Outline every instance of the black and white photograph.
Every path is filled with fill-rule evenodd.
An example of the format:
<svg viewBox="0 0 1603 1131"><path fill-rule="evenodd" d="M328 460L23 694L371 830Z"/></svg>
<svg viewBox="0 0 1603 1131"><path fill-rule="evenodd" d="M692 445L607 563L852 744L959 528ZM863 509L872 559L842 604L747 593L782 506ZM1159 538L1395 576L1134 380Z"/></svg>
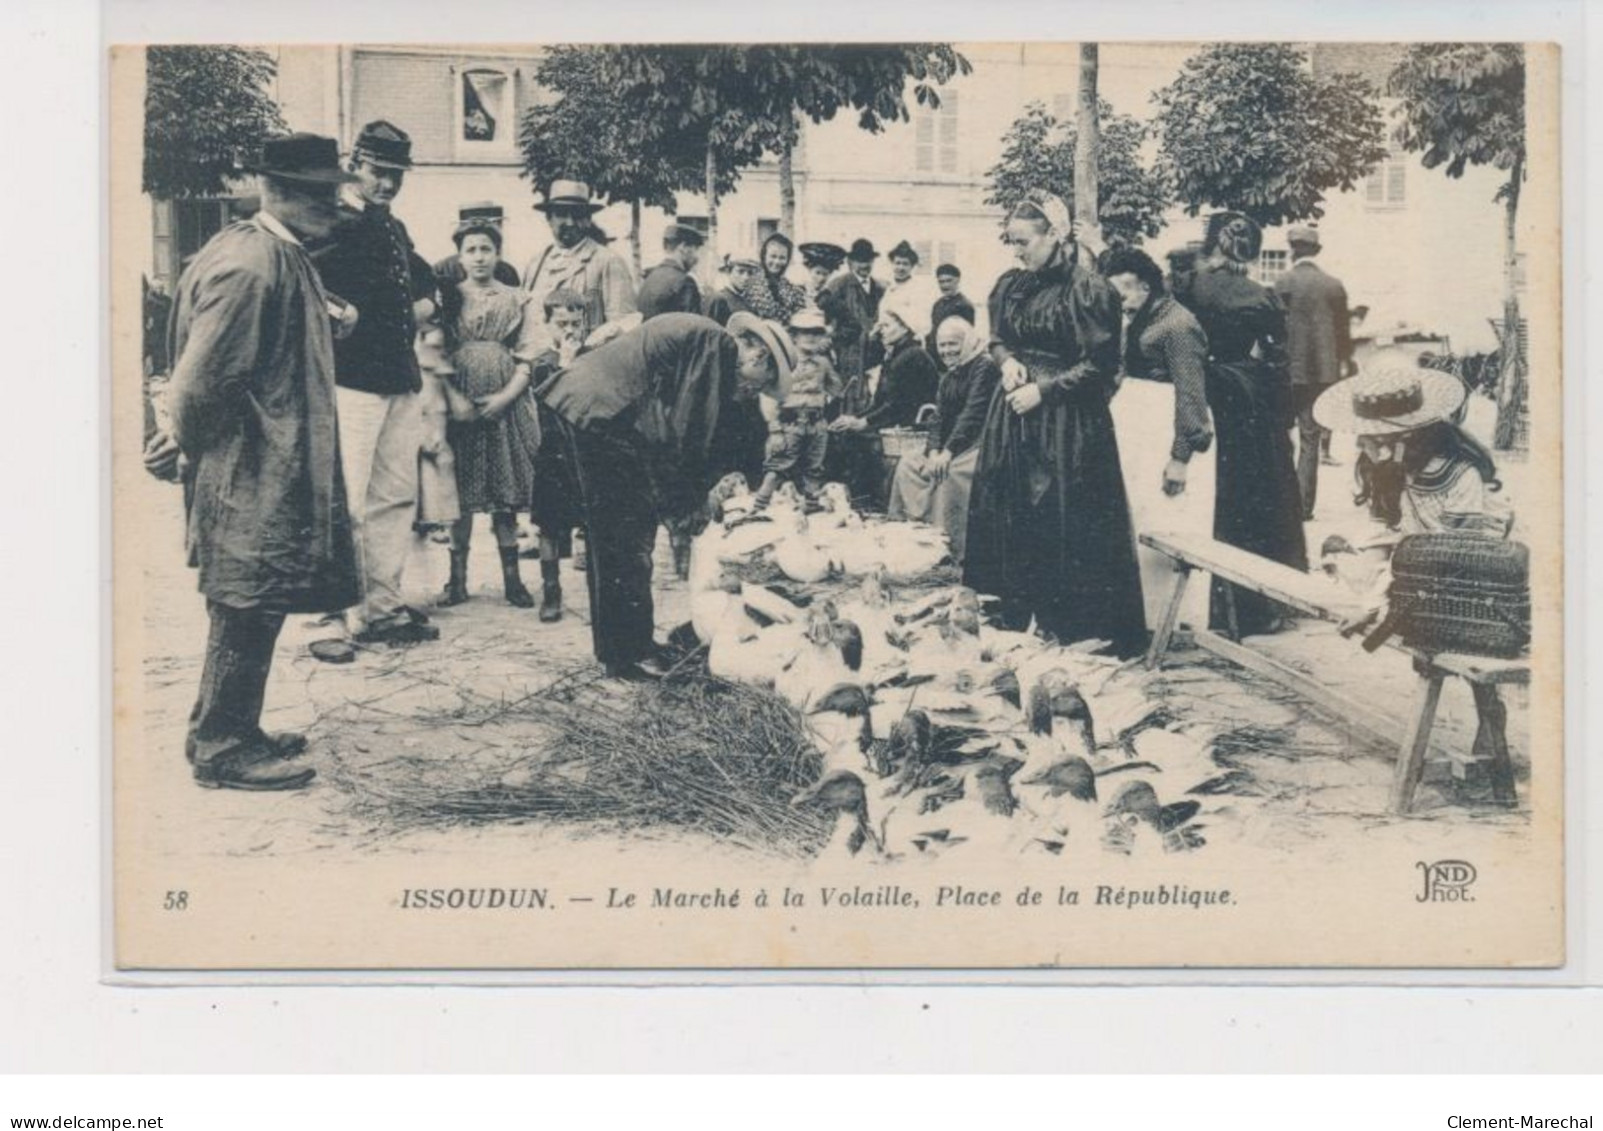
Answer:
<svg viewBox="0 0 1603 1131"><path fill-rule="evenodd" d="M118 971L1561 967L1565 960L1558 47L1535 42L160 44L113 47L110 60L114 961Z"/></svg>

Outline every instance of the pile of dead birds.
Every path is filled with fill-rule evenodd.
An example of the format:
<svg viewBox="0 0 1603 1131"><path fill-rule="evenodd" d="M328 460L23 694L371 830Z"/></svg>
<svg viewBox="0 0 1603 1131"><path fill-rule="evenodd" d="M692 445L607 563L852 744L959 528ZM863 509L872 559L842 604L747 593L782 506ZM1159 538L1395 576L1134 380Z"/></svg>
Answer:
<svg viewBox="0 0 1603 1131"><path fill-rule="evenodd" d="M1185 850L1202 846L1208 800L1232 793L1241 775L1213 758L1213 740L1223 731L1184 725L1170 715L1145 668L1104 655L1100 641L1063 647L1029 632L1004 631L987 624L983 597L948 580L931 585L930 574L949 566L942 532L923 524L866 522L828 491L821 511L780 494L767 509L753 511L736 484L720 499L723 515L694 544L690 577L692 620L712 678L766 689L803 712L808 738L821 755L820 775L792 799L795 807L826 812L833 823L829 851L895 856L979 843L1000 851ZM784 579L758 585L746 570L758 558L779 565Z"/></svg>

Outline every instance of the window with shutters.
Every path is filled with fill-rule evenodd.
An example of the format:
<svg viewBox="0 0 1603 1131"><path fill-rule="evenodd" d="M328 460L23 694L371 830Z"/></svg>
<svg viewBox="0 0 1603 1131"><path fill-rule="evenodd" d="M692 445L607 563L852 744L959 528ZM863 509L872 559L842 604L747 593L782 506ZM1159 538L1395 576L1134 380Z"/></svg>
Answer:
<svg viewBox="0 0 1603 1131"><path fill-rule="evenodd" d="M923 105L915 111L915 172L954 174L959 170L958 148L959 128L959 96L956 92L946 91L940 94L941 104L936 110Z"/></svg>
<svg viewBox="0 0 1603 1131"><path fill-rule="evenodd" d="M459 159L501 160L515 157L514 141L515 127L515 85L513 72L491 67L475 66L455 69L455 149Z"/></svg>
<svg viewBox="0 0 1603 1131"><path fill-rule="evenodd" d="M1405 157L1393 156L1383 161L1365 180L1365 205L1372 209L1403 208L1406 203L1406 177L1407 169Z"/></svg>
<svg viewBox="0 0 1603 1131"><path fill-rule="evenodd" d="M932 240L925 239L915 242L914 247L919 259L917 270L926 272L932 270L931 261L933 250Z"/></svg>

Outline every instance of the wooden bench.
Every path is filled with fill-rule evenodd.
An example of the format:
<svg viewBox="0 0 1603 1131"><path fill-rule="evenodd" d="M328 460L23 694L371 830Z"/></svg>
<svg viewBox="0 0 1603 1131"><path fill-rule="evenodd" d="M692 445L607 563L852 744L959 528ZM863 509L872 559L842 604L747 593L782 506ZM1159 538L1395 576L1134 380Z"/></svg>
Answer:
<svg viewBox="0 0 1603 1131"><path fill-rule="evenodd" d="M1233 598L1227 587L1226 614L1231 627L1224 635L1195 625L1190 636L1198 647L1284 685L1378 742L1389 745L1402 735L1390 802L1393 812L1408 813L1422 776L1443 683L1451 675L1470 684L1481 725L1472 755L1488 764L1494 801L1505 806L1518 804L1506 733L1506 710L1499 691L1500 685L1529 683L1529 663L1526 659L1506 660L1450 653L1429 654L1393 642L1386 645L1411 655L1420 681L1414 710L1406 720L1398 720L1244 644L1235 630ZM1339 605L1339 592L1322 579L1208 538L1169 534L1141 534L1140 542L1172 560L1177 574L1145 660L1149 669L1158 666L1176 636L1179 614L1192 574L1199 570L1272 599L1304 615L1339 623L1360 610Z"/></svg>

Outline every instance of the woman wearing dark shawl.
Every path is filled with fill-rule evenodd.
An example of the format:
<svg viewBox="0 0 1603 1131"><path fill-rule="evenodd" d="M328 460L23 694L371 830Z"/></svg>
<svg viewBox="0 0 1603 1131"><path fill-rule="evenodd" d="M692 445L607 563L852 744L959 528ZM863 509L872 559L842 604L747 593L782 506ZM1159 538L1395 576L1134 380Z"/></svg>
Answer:
<svg viewBox="0 0 1603 1131"><path fill-rule="evenodd" d="M1054 196L1037 194L1010 214L1006 237L1023 266L1003 274L990 296L990 315L1002 376L982 430L970 506L964 580L972 588L1001 598L1000 619L1007 628L1023 628L1033 616L1039 628L1064 643L1103 639L1122 655L1140 651L1146 635L1140 578L1121 466L1109 408L1119 364L1121 318L1119 298L1110 285L1081 262L1066 205Z"/></svg>
<svg viewBox="0 0 1603 1131"><path fill-rule="evenodd" d="M807 294L804 288L785 277L794 255L792 241L782 233L775 232L762 241L758 254L763 273L744 290L743 296L753 312L760 317L786 327L793 315L807 304Z"/></svg>
<svg viewBox="0 0 1603 1131"><path fill-rule="evenodd" d="M1238 213L1221 213L1210 217L1190 294L1190 306L1208 338L1210 354L1206 372L1207 395L1217 437L1216 482L1213 537L1217 540L1302 571L1308 567L1300 497L1289 434L1296 416L1285 358L1286 310L1274 291L1245 277L1246 265L1257 260L1263 238L1257 223ZM1264 596L1214 580L1209 624L1236 637L1276 631L1282 624L1282 609Z"/></svg>
<svg viewBox="0 0 1603 1131"><path fill-rule="evenodd" d="M613 676L627 678L653 675L657 649L653 639L652 556L658 524L691 516L704 503L709 486L737 461L728 434L737 393L751 396L767 381L786 378L792 359L777 342L756 334L731 333L700 314L672 313L659 316L578 358L538 392L566 437L583 509L588 545L587 575L595 656Z"/></svg>

